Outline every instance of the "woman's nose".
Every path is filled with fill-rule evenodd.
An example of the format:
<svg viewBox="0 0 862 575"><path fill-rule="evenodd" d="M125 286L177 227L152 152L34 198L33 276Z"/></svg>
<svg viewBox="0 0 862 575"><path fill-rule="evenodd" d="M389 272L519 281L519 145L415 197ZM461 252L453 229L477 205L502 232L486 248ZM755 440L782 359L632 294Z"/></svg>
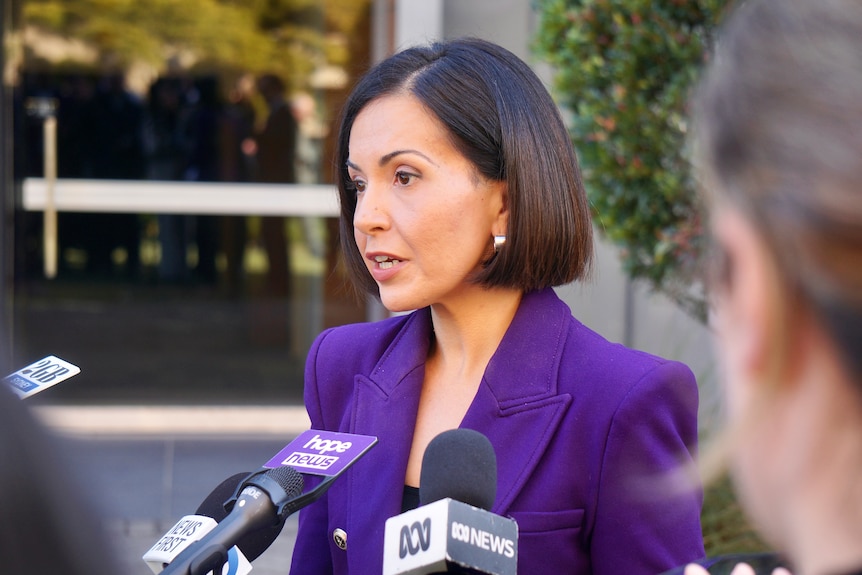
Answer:
<svg viewBox="0 0 862 575"><path fill-rule="evenodd" d="M375 189L369 184L363 193L358 195L356 209L354 215L354 227L360 232L364 234L370 234L384 230L389 227L389 215L385 200L384 194L379 188Z"/></svg>

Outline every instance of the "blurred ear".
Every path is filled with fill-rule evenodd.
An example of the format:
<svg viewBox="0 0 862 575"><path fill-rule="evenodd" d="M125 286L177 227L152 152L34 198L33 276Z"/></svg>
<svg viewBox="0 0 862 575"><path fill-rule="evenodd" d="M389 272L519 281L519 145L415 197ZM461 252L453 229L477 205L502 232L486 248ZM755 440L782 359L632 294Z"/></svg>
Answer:
<svg viewBox="0 0 862 575"><path fill-rule="evenodd" d="M778 374L776 370L785 354L787 342L786 323L788 315L786 294L773 257L766 244L751 222L735 209L725 206L716 212L713 222L713 229L716 239L724 250L728 269L725 276L726 283L721 286L721 329L726 331L725 344L732 347L740 368L746 372L748 381L774 381Z"/></svg>

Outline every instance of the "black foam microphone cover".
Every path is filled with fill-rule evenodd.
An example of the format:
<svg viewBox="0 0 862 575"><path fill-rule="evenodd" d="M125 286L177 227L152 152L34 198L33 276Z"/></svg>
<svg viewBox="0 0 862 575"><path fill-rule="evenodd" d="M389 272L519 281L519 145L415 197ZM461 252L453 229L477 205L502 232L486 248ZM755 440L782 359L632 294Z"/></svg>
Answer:
<svg viewBox="0 0 862 575"><path fill-rule="evenodd" d="M434 438L427 447L424 454L421 469L419 495L421 506L445 498L450 498L489 511L495 502L497 485L497 464L494 449L487 437L481 433L474 430L460 428L443 432Z"/></svg>
<svg viewBox="0 0 862 575"><path fill-rule="evenodd" d="M242 472L231 476L220 483L205 499L199 506L194 514L210 517L220 523L229 513L224 504L230 499L241 482L249 476L252 472ZM277 523L248 533L237 542L237 546L249 562L253 561L272 545L283 529L286 516Z"/></svg>

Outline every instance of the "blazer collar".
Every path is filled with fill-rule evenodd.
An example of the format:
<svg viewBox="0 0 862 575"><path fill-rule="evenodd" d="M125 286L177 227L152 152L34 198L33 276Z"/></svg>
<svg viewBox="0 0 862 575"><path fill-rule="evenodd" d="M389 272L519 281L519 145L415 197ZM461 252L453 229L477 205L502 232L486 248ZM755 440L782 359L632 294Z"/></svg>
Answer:
<svg viewBox="0 0 862 575"><path fill-rule="evenodd" d="M560 360L572 315L567 305L559 299L552 288L525 294L513 321L486 369L483 384L460 426L483 432L495 447L498 470L497 496L493 511L499 514L505 514L532 474L553 439L571 400L571 396L558 394Z"/></svg>
<svg viewBox="0 0 862 575"><path fill-rule="evenodd" d="M525 294L513 321L486 369L482 384L461 425L484 433L495 447L498 463L498 492L494 511L500 513L505 511L524 485L550 442L571 400L569 395L556 395L560 358L571 316L569 308L549 289ZM367 376L357 375L353 433L368 433L382 438L395 435L394 441L388 438L389 464L396 470L405 468L411 442L412 424L415 420L432 326L429 309L422 309L410 315L392 344ZM400 500L400 490L388 498L390 507Z"/></svg>
<svg viewBox="0 0 862 575"><path fill-rule="evenodd" d="M369 379L377 385L382 393L388 396L411 374L415 374L418 369L424 377L424 366L430 344L430 338L433 331L430 308L425 308L411 313L407 318L392 343L384 353L376 365L368 375Z"/></svg>
<svg viewBox="0 0 862 575"><path fill-rule="evenodd" d="M536 400L556 394L560 357L571 315L568 306L560 300L552 289L547 289L525 294L512 322L486 369L484 378L503 409L532 400Z"/></svg>
<svg viewBox="0 0 862 575"><path fill-rule="evenodd" d="M571 313L567 305L560 300L552 288L525 293L511 324L486 369L484 378L503 409L513 404L519 404L526 400L537 399L555 394L561 348L564 344ZM413 313L407 318L400 332L368 376L388 396L411 372L424 365L428 351L432 326L430 309L424 308ZM517 385L512 385L513 377L518 379Z"/></svg>

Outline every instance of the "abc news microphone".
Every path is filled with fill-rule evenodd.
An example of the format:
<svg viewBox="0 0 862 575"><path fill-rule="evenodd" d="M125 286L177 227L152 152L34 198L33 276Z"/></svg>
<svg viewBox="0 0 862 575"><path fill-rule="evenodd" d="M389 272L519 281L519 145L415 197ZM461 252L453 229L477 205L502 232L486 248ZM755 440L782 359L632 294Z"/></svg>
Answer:
<svg viewBox="0 0 862 575"><path fill-rule="evenodd" d="M159 540L142 558L156 575L201 575L218 572L228 575L245 575L251 571L250 563L273 543L283 528L286 518L296 511L319 499L345 470L377 443L377 437L315 430L304 432L282 449L256 472L236 474L222 482L199 507L195 515L184 517ZM303 474L322 476L322 481L305 493Z"/></svg>
<svg viewBox="0 0 862 575"><path fill-rule="evenodd" d="M388 519L385 526L383 575L423 575L437 573L450 573L480 575L516 575L518 527L515 521L489 512L496 497L496 457L490 441L481 433L467 429L455 429L441 433L430 442L423 456L420 480L420 507Z"/></svg>

